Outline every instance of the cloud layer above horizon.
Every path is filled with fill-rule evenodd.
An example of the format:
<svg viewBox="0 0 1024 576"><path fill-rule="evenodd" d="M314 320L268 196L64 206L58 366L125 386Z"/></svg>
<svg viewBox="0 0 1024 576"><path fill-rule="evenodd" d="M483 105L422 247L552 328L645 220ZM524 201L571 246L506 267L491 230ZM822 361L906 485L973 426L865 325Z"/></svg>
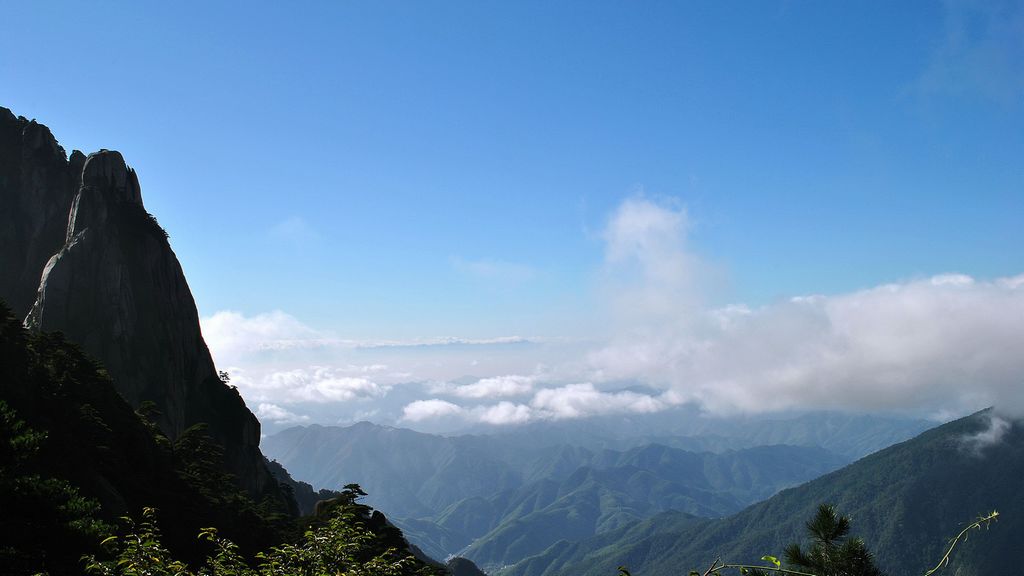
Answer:
<svg viewBox="0 0 1024 576"><path fill-rule="evenodd" d="M900 412L942 418L993 405L1009 414L1024 415L1024 275L986 280L955 274L918 278L835 295L801 295L760 307L708 305L706 295L713 287L709 266L688 247L690 217L682 204L636 196L623 201L611 215L602 236L605 256L595 289L605 329L587 338L537 339L504 336L487 340L448 338L400 342L356 342L314 329L282 311L250 316L224 311L203 319L204 335L221 368L229 370L244 397L266 421L284 423L309 422L309 406L334 405L407 425L445 424L452 428L472 424L504 425L621 413L650 413L689 403L718 414L817 409Z"/></svg>

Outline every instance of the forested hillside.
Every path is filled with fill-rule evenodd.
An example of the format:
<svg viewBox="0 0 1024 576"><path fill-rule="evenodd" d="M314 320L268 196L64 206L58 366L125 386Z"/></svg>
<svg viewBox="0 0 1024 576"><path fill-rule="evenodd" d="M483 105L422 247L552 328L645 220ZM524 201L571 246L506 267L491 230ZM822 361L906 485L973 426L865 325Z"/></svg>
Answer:
<svg viewBox="0 0 1024 576"><path fill-rule="evenodd" d="M354 501L362 492L356 489L337 494L323 516L298 520L293 500L278 496L289 491L271 490L261 500L253 500L224 469L223 453L198 425L172 443L142 410L134 412L115 391L106 372L60 335L27 332L0 302L0 511L0 573L12 576L45 573L57 576L84 572L83 556L92 556L100 574L137 574L166 569L183 575L189 566L256 574L254 566L274 561L276 574L301 574L304 566L319 565L331 570L347 567L354 573L439 574L443 569L421 556L415 558L401 532L381 514ZM469 571L473 564L463 561L457 567Z"/></svg>
<svg viewBox="0 0 1024 576"><path fill-rule="evenodd" d="M1024 550L1020 544L1021 520L1024 516L1024 497L1018 482L1024 472L1024 427L983 412L940 426L913 439L867 457L847 467L796 488L789 489L734 516L719 520L699 520L674 511L580 542L561 541L538 556L524 560L501 573L510 576L544 576L610 572L620 565L628 565L634 574L673 575L683 569L706 567L716 558L732 561L750 561L766 554L780 556L785 545L803 539L804 523L821 503L831 503L854 520L855 530L877 556L879 566L889 574L921 574L941 557L950 537L979 515L997 509L1001 519L983 534L976 534L958 550L947 570L964 576L1017 573ZM990 434L994 422L1001 435Z"/></svg>
<svg viewBox="0 0 1024 576"><path fill-rule="evenodd" d="M2 521L3 562L11 573L45 568L58 573L74 573L82 553L95 550L102 537L112 531L121 515L136 515L145 507L159 508L167 545L184 560L198 557L195 537L201 527L217 526L247 554L284 541L292 531L292 519L297 511L275 490L254 501L224 470L222 452L199 425L171 443L150 420L145 408L137 413L116 393L106 372L60 335L29 332L0 304L0 401L3 407L2 447Z"/></svg>

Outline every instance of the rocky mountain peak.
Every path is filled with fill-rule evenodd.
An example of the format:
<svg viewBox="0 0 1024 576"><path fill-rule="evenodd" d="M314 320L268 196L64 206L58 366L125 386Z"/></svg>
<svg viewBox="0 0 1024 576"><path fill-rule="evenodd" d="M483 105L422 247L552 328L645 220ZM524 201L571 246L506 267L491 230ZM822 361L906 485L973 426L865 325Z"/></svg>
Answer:
<svg viewBox="0 0 1024 576"><path fill-rule="evenodd" d="M120 152L104 149L89 155L84 164L82 175L82 186L109 190L115 193L114 199L118 201L131 202L142 205L141 189L135 171L127 166Z"/></svg>
<svg viewBox="0 0 1024 576"><path fill-rule="evenodd" d="M118 392L133 406L153 401L155 423L174 441L193 425L205 423L210 437L224 448L226 466L252 494L277 489L259 451L260 425L235 389L221 381L201 333L197 308L180 265L167 240L166 234L144 207L138 177L118 151L102 150L87 156L75 150L69 159L46 127L0 109L0 271L0 294L33 330L59 331L106 367Z"/></svg>
<svg viewBox="0 0 1024 576"><path fill-rule="evenodd" d="M73 154L70 162L65 158L65 153L47 127L14 114L6 108L0 108L0 265L0 295L18 316L24 317L35 299L41 273L47 261L65 242L70 204L78 187L84 159L82 153Z"/></svg>
<svg viewBox="0 0 1024 576"><path fill-rule="evenodd" d="M45 157L58 157L63 158L65 155L63 148L59 146L55 138L50 131L49 128L34 121L29 121L24 125L22 136L26 150L29 154L38 155Z"/></svg>
<svg viewBox="0 0 1024 576"><path fill-rule="evenodd" d="M120 152L103 149L88 156L82 164L79 189L76 194L71 208L65 242L70 244L76 236L91 226L104 225L112 212L134 212L139 219L148 217L144 210L141 193L141 189L136 172L126 164Z"/></svg>

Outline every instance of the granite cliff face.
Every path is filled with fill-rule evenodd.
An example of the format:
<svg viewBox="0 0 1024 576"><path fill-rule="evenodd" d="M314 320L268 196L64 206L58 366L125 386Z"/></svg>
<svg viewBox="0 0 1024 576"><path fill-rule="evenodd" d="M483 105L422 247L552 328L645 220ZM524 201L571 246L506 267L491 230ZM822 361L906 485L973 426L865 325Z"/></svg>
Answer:
<svg viewBox="0 0 1024 576"><path fill-rule="evenodd" d="M172 440L195 423L207 423L209 434L224 448L227 469L238 477L241 485L255 495L277 487L258 449L261 427L236 390L221 381L200 331L197 309L179 263L163 231L144 207L138 177L118 152L102 150L87 157L76 151L65 161L64 152L47 128L0 108L0 271L0 297L8 301L16 314L23 314L28 328L62 332L105 366L122 396L135 407L148 400L156 405L155 421Z"/></svg>

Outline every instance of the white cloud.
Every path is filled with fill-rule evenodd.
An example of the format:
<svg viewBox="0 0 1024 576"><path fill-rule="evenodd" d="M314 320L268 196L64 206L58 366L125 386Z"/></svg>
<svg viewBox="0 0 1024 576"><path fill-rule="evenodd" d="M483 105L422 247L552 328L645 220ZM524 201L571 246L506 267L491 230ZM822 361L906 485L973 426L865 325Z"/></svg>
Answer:
<svg viewBox="0 0 1024 576"><path fill-rule="evenodd" d="M605 234L608 275L636 279L611 302L618 312L619 328L611 340L587 355L593 381L638 381L670 392L674 401L694 401L713 411L767 411L794 408L887 409L918 412L969 411L992 404L1024 414L1024 275L985 282L962 274L945 274L832 296L808 295L756 309L741 305L709 310L700 300L703 264L685 249L688 223L684 209L636 198L625 201L612 216Z"/></svg>
<svg viewBox="0 0 1024 576"><path fill-rule="evenodd" d="M669 396L657 397L630 391L600 391L591 383L579 383L536 390L527 404L502 401L495 404L466 407L438 399L414 401L405 407L403 419L412 422L421 422L426 420L455 417L465 421L499 425L522 424L530 421L574 419L607 414L628 413L649 413L664 409L670 405ZM531 377L504 377L508 380L527 380Z"/></svg>
<svg viewBox="0 0 1024 576"><path fill-rule="evenodd" d="M219 362L235 363L239 357L251 352L268 349L282 349L294 347L299 343L322 342L329 340L327 335L304 324L294 317L278 310L247 317L239 312L227 310L217 312L211 316L200 319L203 336L212 353Z"/></svg>
<svg viewBox="0 0 1024 576"><path fill-rule="evenodd" d="M685 272L680 269L679 257L683 255L686 236L689 226L689 218L684 207L670 204L660 204L641 196L636 196L623 201L611 216L603 235L606 245L606 259L612 262L623 262L635 260L643 265L643 270L650 278L671 277L675 280L678 275Z"/></svg>
<svg viewBox="0 0 1024 576"><path fill-rule="evenodd" d="M675 391L682 398L700 403L713 410L765 411L792 408L887 409L914 411L950 409L965 411L993 405L1024 414L1024 291L1015 280L983 282L964 277L946 276L889 285L842 295L798 298L755 310L739 308L706 312L694 317L692 308L675 312L680 321L670 330L625 335L589 356L596 376L606 379L634 379Z"/></svg>
<svg viewBox="0 0 1024 576"><path fill-rule="evenodd" d="M364 378L342 377L344 378L330 378L314 383L313 389L318 397L315 396L309 400L343 401L361 398L368 398L381 397L386 394L389 387L379 385Z"/></svg>
<svg viewBox="0 0 1024 576"><path fill-rule="evenodd" d="M613 212L603 233L605 244L605 264L602 277L604 292L618 331L636 329L647 330L661 325L682 309L696 308L700 304L701 283L697 282L698 277L707 275L707 268L687 247L687 234L692 226L686 208L674 202L658 202L639 196L627 199Z"/></svg>
<svg viewBox="0 0 1024 576"><path fill-rule="evenodd" d="M373 413L379 422L396 423L428 418L412 406L409 419L403 419L404 409L412 401L424 399L424 390L432 395L441 394L460 403L473 399L530 396L535 376L519 376L509 371L528 366L535 370L542 365L543 355L552 353L543 339L531 340L516 336L485 338L440 337L403 340L355 340L338 338L331 333L312 328L289 314L279 311L249 316L231 311L221 311L201 320L206 340L220 368L226 370L250 407L266 404L309 415L312 421L327 423L348 422ZM466 375L466 370L495 376L460 385L451 382ZM494 421L516 418L496 411L488 419ZM266 425L275 424L270 411L262 416ZM456 416L455 420L465 422L468 416Z"/></svg>
<svg viewBox="0 0 1024 576"><path fill-rule="evenodd" d="M243 396L250 401L287 404L307 402L320 404L333 402L360 401L383 398L391 389L391 385L383 385L363 377L346 376L344 368L340 369L330 367L314 366L307 368L262 372L256 375L250 374L248 370L235 367L228 370L231 375L233 384L237 385Z"/></svg>
<svg viewBox="0 0 1024 576"><path fill-rule="evenodd" d="M581 383L552 388L538 390L531 402L531 408L549 419L566 419L616 413L647 413L659 411L668 406L665 402L654 397L629 391L609 392L598 391L592 383Z"/></svg>
<svg viewBox="0 0 1024 576"><path fill-rule="evenodd" d="M474 411L474 415L475 419L486 424L499 425L506 425L523 424L534 418L533 411L527 406L506 401L490 406L481 407Z"/></svg>
<svg viewBox="0 0 1024 576"><path fill-rule="evenodd" d="M453 403L439 399L429 399L427 400L418 400L410 403L404 407L402 419L411 422L416 422L443 417L463 415L463 408Z"/></svg>
<svg viewBox="0 0 1024 576"><path fill-rule="evenodd" d="M313 367L306 369L297 369L272 373L264 379L263 388L283 392L290 401L321 402L334 402L383 397L390 388L361 377L340 376L335 369L324 367Z"/></svg>
<svg viewBox="0 0 1024 576"><path fill-rule="evenodd" d="M1000 443L1012 426L1011 422L995 414L989 413L986 424L986 428L972 435L966 436L961 439L961 444L963 448L976 456L982 456L987 447Z"/></svg>
<svg viewBox="0 0 1024 576"><path fill-rule="evenodd" d="M256 415L261 421L268 421L280 424L300 424L307 423L311 420L308 416L296 414L272 403L260 403L257 408Z"/></svg>
<svg viewBox="0 0 1024 576"><path fill-rule="evenodd" d="M436 384L430 388L433 393L451 395L463 398L487 398L521 396L530 393L533 389L535 377L515 375L507 375L481 379L474 383L462 385L457 385L446 382Z"/></svg>

